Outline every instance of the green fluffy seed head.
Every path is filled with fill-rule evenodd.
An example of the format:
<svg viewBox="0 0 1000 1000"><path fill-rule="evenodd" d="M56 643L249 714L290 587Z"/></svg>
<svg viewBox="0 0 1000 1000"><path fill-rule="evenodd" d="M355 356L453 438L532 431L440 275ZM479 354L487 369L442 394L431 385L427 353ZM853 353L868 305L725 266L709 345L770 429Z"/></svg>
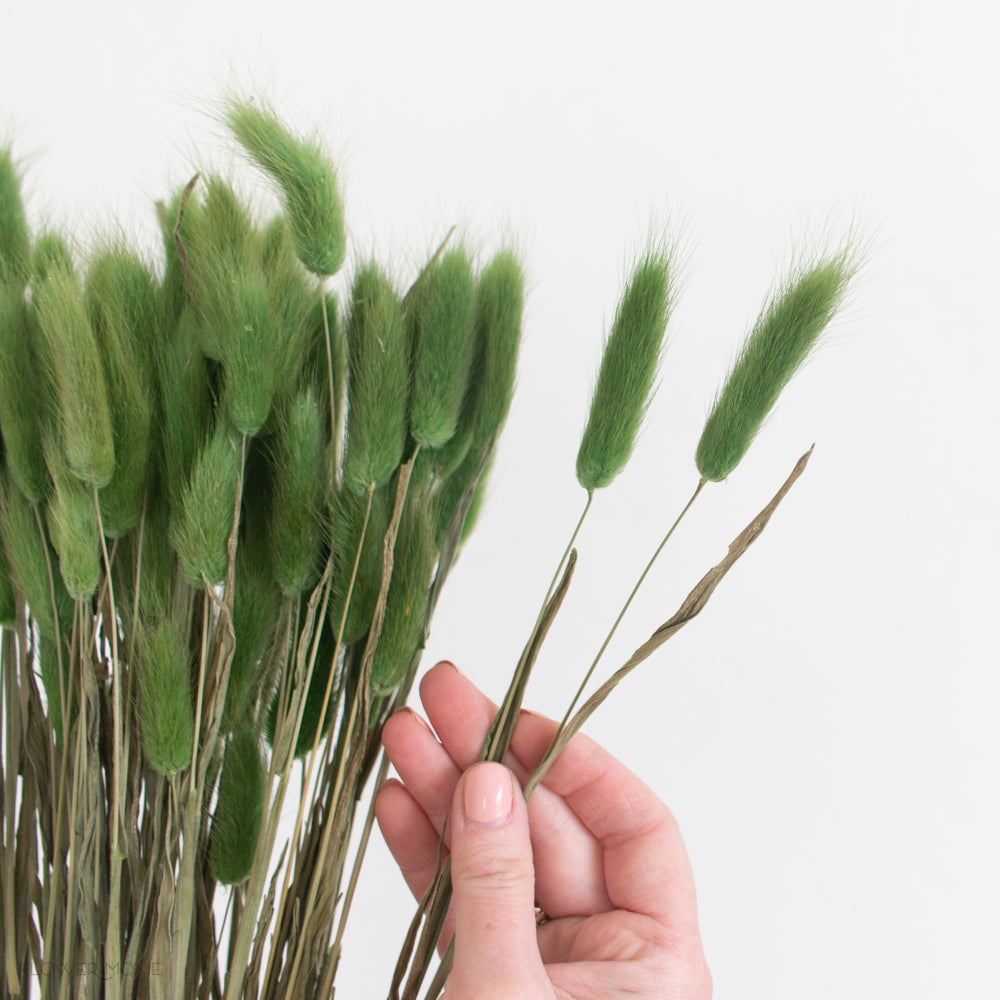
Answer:
<svg viewBox="0 0 1000 1000"><path fill-rule="evenodd" d="M237 884L249 877L260 829L264 801L266 777L265 766L256 732L245 725L235 731L226 748L219 784L218 795L210 833L210 867L215 880L224 884Z"/></svg>
<svg viewBox="0 0 1000 1000"><path fill-rule="evenodd" d="M343 262L346 244L342 203L335 171L320 145L295 138L272 112L247 102L230 101L225 110L226 121L235 138L258 166L279 188L299 259L307 270L321 277L334 275Z"/></svg>
<svg viewBox="0 0 1000 1000"><path fill-rule="evenodd" d="M154 344L157 304L155 283L147 267L134 255L123 249L112 249L98 256L91 264L87 277L86 292L93 328L97 337L108 385L115 459L115 468L110 483L101 490L100 498L103 526L108 537L120 537L137 525L141 515L150 454L153 395L150 351Z"/></svg>
<svg viewBox="0 0 1000 1000"><path fill-rule="evenodd" d="M476 285L469 260L462 250L456 248L429 265L413 288L411 300L408 304L414 341L413 354L413 391L411 403L410 428L413 438L424 446L441 448L456 432L468 382L475 341Z"/></svg>
<svg viewBox="0 0 1000 1000"><path fill-rule="evenodd" d="M74 274L60 266L53 266L34 291L33 302L42 339L45 359L55 390L62 447L72 473L84 482L103 488L110 481L114 468L114 447L107 391L97 343L82 294Z"/></svg>
<svg viewBox="0 0 1000 1000"><path fill-rule="evenodd" d="M289 228L284 218L277 215L260 233L261 265L267 281L271 307L271 327L274 337L275 398L285 403L297 390L310 364L310 354L313 344L313 315L318 302L315 286L303 270L296 256ZM331 333L335 337L336 309L329 317Z"/></svg>
<svg viewBox="0 0 1000 1000"><path fill-rule="evenodd" d="M0 285L9 285L22 290L27 283L30 270L30 237L21 194L21 177L12 159L10 147L2 147L0 151Z"/></svg>
<svg viewBox="0 0 1000 1000"><path fill-rule="evenodd" d="M783 389L811 352L842 301L847 285L857 269L856 257L848 251L841 251L791 275L787 282L768 302L757 320L712 407L696 451L696 464L701 476L708 481L723 481L739 464Z"/></svg>
<svg viewBox="0 0 1000 1000"><path fill-rule="evenodd" d="M513 396L524 306L524 277L520 263L510 251L503 251L495 256L480 275L477 298L477 312L478 344L476 361L473 368L472 385L475 389L472 447L484 448L504 424Z"/></svg>
<svg viewBox="0 0 1000 1000"><path fill-rule="evenodd" d="M19 592L27 603L42 635L52 638L60 631L67 636L72 620L72 606L58 571L58 562L32 506L5 476L0 504L0 528L7 554ZM53 589L55 593L55 611L52 598Z"/></svg>
<svg viewBox="0 0 1000 1000"><path fill-rule="evenodd" d="M75 600L85 600L91 597L96 589L101 570L100 555L100 538L93 492L69 471L55 442L47 440L45 451L55 487L45 510L50 538L59 558L59 570L69 595Z"/></svg>
<svg viewBox="0 0 1000 1000"><path fill-rule="evenodd" d="M164 261L161 301L162 322L167 329L174 329L182 312L190 303L190 298L194 290L189 284L189 277L183 264L177 242L178 235L186 254L192 242L192 234L198 231L202 212L202 205L198 197L194 195L195 187L186 185L176 191L168 202L157 202L156 207L163 241Z"/></svg>
<svg viewBox="0 0 1000 1000"><path fill-rule="evenodd" d="M39 372L33 340L32 321L23 293L19 289L0 283L0 431L2 435L6 462L13 480L28 499L35 503L42 501L48 492L49 484L41 446L41 428L52 404L47 385L39 385Z"/></svg>
<svg viewBox="0 0 1000 1000"><path fill-rule="evenodd" d="M205 577L210 585L220 584L224 580L228 565L227 545L232 526L240 473L241 456L239 443L228 427L220 423L203 448L195 463L181 499L181 510L171 526L171 541L179 557L184 576L192 585L201 586Z"/></svg>
<svg viewBox="0 0 1000 1000"><path fill-rule="evenodd" d="M233 604L233 627L235 645L223 715L223 731L229 731L241 724L253 711L266 671L266 657L272 641L282 604L264 539L259 537L259 532L248 530L237 548L235 571L235 596Z"/></svg>
<svg viewBox="0 0 1000 1000"><path fill-rule="evenodd" d="M472 482L483 461L483 451L479 449L471 449L461 463L444 482L439 493L436 532L436 544L440 550L449 530L458 530L462 543L471 532L481 506L485 488L485 483L492 461L492 454L473 488L474 491L471 504L461 525L454 524L465 491Z"/></svg>
<svg viewBox="0 0 1000 1000"><path fill-rule="evenodd" d="M234 277L232 288L234 335L226 345L224 352L224 364L226 372L226 410L233 425L242 433L251 436L259 432L269 414L274 394L274 334L271 321L270 297L265 276L261 272L247 271Z"/></svg>
<svg viewBox="0 0 1000 1000"><path fill-rule="evenodd" d="M274 573L282 592L287 596L297 595L314 583L317 576L322 537L319 517L325 480L324 458L326 438L317 394L308 384L297 394L279 420L275 459L275 481L271 536Z"/></svg>
<svg viewBox="0 0 1000 1000"><path fill-rule="evenodd" d="M402 680L423 637L429 591L438 554L435 542L437 515L436 505L425 496L410 494L400 522L394 553L394 567L387 597L382 631L375 652L371 675L372 690L378 696L389 694Z"/></svg>
<svg viewBox="0 0 1000 1000"><path fill-rule="evenodd" d="M193 303L206 356L222 362L225 373L225 410L238 431L251 436L257 434L269 414L275 390L278 342L268 280L263 264L262 243L249 212L228 184L217 178L207 181L208 194L190 238L189 257L194 289Z"/></svg>
<svg viewBox="0 0 1000 1000"><path fill-rule="evenodd" d="M150 765L159 773L169 776L187 767L191 761L193 745L194 717L191 687L191 662L184 640L172 622L163 618L148 628L139 628L137 674L137 706L143 752Z"/></svg>
<svg viewBox="0 0 1000 1000"><path fill-rule="evenodd" d="M350 400L347 428L347 448L344 463L344 482L349 489L362 494L372 482L377 486L385 484L400 463L405 445L407 400L409 387L409 351L399 299L387 276L373 263L362 268L355 278L346 333L349 356Z"/></svg>
<svg viewBox="0 0 1000 1000"><path fill-rule="evenodd" d="M578 482L589 491L608 486L623 469L632 452L639 429L650 399L662 351L671 304L671 260L666 252L651 251L642 257L632 272L617 308L610 334L605 343L601 365L591 403L590 412L577 457L576 469Z"/></svg>
<svg viewBox="0 0 1000 1000"><path fill-rule="evenodd" d="M181 312L176 329L161 328L159 345L154 353L162 427L157 435L164 480L173 508L180 508L182 485L187 482L200 448L211 425L212 398L210 380L205 360L200 350L197 324L193 311L187 307Z"/></svg>
<svg viewBox="0 0 1000 1000"><path fill-rule="evenodd" d="M52 271L61 271L72 272L74 265L72 255L66 242L60 234L52 232L46 232L37 238L33 247L31 255L31 270L33 282L37 284L44 282Z"/></svg>

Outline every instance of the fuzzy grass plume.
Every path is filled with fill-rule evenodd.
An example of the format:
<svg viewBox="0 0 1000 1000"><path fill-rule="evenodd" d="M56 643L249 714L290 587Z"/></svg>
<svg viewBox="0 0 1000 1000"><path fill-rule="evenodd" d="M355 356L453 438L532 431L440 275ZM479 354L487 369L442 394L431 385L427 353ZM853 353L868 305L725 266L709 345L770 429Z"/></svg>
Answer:
<svg viewBox="0 0 1000 1000"><path fill-rule="evenodd" d="M0 282L0 434L3 440L6 464L18 488L34 503L41 501L49 490L48 475L42 451L42 423L48 419L51 404L45 378L41 378L34 346L35 336L31 330L32 318L21 289ZM34 406L25 406L25 400L34 400Z"/></svg>
<svg viewBox="0 0 1000 1000"><path fill-rule="evenodd" d="M701 476L708 481L723 481L740 463L784 388L805 361L842 302L848 283L858 269L857 255L849 249L843 249L793 273L767 303L747 338L712 407L696 450L696 464Z"/></svg>
<svg viewBox="0 0 1000 1000"><path fill-rule="evenodd" d="M344 483L350 489L361 494L371 485L383 486L400 463L406 440L407 406L410 380L409 349L400 302L390 280L376 264L370 263L361 268L354 280L346 331L350 379L350 408L347 425L347 447L344 462Z"/></svg>
<svg viewBox="0 0 1000 1000"><path fill-rule="evenodd" d="M432 448L440 448L450 440L456 431L467 387L474 351L476 288L471 265L464 251L455 248L429 264L413 289L409 309L414 340L413 355L413 390L411 402L410 431L415 441Z"/></svg>
<svg viewBox="0 0 1000 1000"><path fill-rule="evenodd" d="M210 834L210 862L213 875L222 884L235 884L244 881L250 873L260 827L265 789L265 771L258 736L249 725L243 725L235 731L226 748L219 784L218 798Z"/></svg>
<svg viewBox="0 0 1000 1000"><path fill-rule="evenodd" d="M101 490L100 499L103 526L110 537L120 537L138 524L143 507L152 438L151 427L153 416L153 380L151 351L153 347L157 305L154 279L146 266L126 249L113 249L98 256L92 263L87 275L86 292L93 327L101 354L108 388L115 458L115 468L110 482Z"/></svg>
<svg viewBox="0 0 1000 1000"><path fill-rule="evenodd" d="M486 447L504 424L513 398L524 305L524 275L520 262L511 251L502 251L493 258L480 274L477 295L477 315L478 341L470 388L474 392L471 448Z"/></svg>
<svg viewBox="0 0 1000 1000"><path fill-rule="evenodd" d="M194 738L194 712L191 685L191 658L183 637L170 620L162 619L147 627L143 627L139 633L137 672L137 709L143 751L151 766L160 773L169 776L190 765Z"/></svg>
<svg viewBox="0 0 1000 1000"><path fill-rule="evenodd" d="M203 448L193 468L190 480L184 491L178 518L171 526L171 538L186 578L193 586L200 586L205 579L210 584L220 584L225 576L228 562L227 543L231 529L240 473L240 448L238 439L224 423L220 423Z"/></svg>
<svg viewBox="0 0 1000 1000"><path fill-rule="evenodd" d="M21 180L9 147L0 147L0 284L22 289L27 282L30 270L30 237L21 194Z"/></svg>
<svg viewBox="0 0 1000 1000"><path fill-rule="evenodd" d="M225 119L233 135L253 160L278 185L299 258L307 270L320 277L334 275L343 263L346 244L342 203L335 171L321 147L294 137L272 112L250 103L232 100L225 107Z"/></svg>
<svg viewBox="0 0 1000 1000"><path fill-rule="evenodd" d="M629 458L650 399L662 352L671 303L672 260L664 250L650 250L640 259L629 278L618 306L605 346L587 423L578 452L576 467L578 481L589 492L608 486L623 469Z"/></svg>
<svg viewBox="0 0 1000 1000"><path fill-rule="evenodd" d="M33 302L43 345L42 353L55 387L62 447L71 470L78 478L100 488L110 483L114 469L114 446L107 390L98 346L78 281L73 271L57 263L35 289Z"/></svg>

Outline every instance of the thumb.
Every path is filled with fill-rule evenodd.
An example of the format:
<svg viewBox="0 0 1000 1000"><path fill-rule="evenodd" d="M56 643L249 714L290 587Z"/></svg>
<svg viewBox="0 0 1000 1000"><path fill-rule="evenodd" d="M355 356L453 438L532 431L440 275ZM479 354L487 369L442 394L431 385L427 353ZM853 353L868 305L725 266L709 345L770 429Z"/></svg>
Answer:
<svg viewBox="0 0 1000 1000"><path fill-rule="evenodd" d="M452 806L451 865L455 922L454 966L448 981L447 995L458 1000L465 998L552 997L538 949L534 910L534 873L526 807L518 782L507 768L498 763L484 762L473 765L458 782Z"/></svg>

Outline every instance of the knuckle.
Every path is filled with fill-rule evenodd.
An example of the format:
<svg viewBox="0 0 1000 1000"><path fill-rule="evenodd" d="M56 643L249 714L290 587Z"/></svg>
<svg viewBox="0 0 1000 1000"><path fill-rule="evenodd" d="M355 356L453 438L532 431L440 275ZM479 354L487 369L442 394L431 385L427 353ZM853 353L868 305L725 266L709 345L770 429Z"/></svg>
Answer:
<svg viewBox="0 0 1000 1000"><path fill-rule="evenodd" d="M516 855L481 854L477 853L460 861L453 860L453 876L460 882L468 886L485 885L499 889L519 889L533 880L533 871L530 859Z"/></svg>

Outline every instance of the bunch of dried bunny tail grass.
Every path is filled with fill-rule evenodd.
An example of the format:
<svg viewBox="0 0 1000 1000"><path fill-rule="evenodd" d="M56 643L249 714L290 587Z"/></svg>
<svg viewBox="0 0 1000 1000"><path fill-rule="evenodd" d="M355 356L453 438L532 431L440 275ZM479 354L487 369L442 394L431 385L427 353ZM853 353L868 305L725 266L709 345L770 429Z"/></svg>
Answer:
<svg viewBox="0 0 1000 1000"><path fill-rule="evenodd" d="M262 220L220 176L197 177L158 207L164 254L155 267L122 242L107 243L79 261L60 232L30 233L11 150L0 151L0 633L2 672L0 989L6 997L329 998L373 815L358 809L373 772L387 773L379 744L382 723L407 698L441 589L476 516L492 452L510 406L521 330L525 278L516 255L504 249L483 266L447 237L404 293L376 260L358 265L343 304L325 286L345 258L344 214L336 173L320 144L294 136L266 107L232 99L223 116L237 142L273 183L283 211ZM849 244L792 274L771 297L716 400L697 451L700 489L734 470L782 389L836 310L859 261ZM654 386L675 291L675 254L651 243L629 275L609 333L576 466L588 502L617 476L628 459ZM787 482L672 617L573 715L604 650L596 656L545 759L526 790L529 794L561 747L625 674L699 612L720 579L758 534L806 462L804 456ZM555 574L482 755L498 760L506 748L530 671L570 583L578 525ZM423 986L448 900L446 859L402 949L388 995L416 997ZM278 824L294 772L303 788L291 836L276 855ZM448 955L425 993L440 993ZM360 848L348 858L349 834L361 823Z"/></svg>

